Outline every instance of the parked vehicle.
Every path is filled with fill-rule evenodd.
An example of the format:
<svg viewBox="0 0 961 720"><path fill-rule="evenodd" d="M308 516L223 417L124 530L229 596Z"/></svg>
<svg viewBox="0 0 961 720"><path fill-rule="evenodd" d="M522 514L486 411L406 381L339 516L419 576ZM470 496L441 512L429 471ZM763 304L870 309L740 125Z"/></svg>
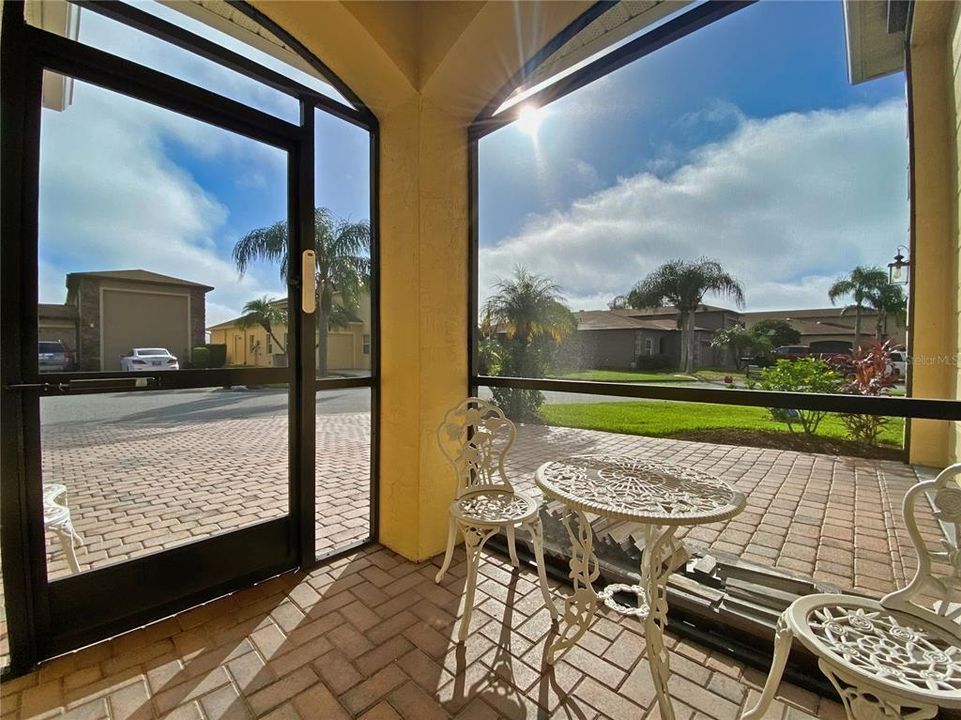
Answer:
<svg viewBox="0 0 961 720"><path fill-rule="evenodd" d="M134 348L125 356L121 356L121 369L125 371L142 371L179 370L179 360L164 348Z"/></svg>
<svg viewBox="0 0 961 720"><path fill-rule="evenodd" d="M38 364L40 372L62 372L68 369L70 362L70 356L62 341L39 341L38 346Z"/></svg>
<svg viewBox="0 0 961 720"><path fill-rule="evenodd" d="M892 371L897 375L899 380L904 380L906 376L907 359L907 355L906 351L900 350L893 350L890 354L890 363L892 367Z"/></svg>
<svg viewBox="0 0 961 720"><path fill-rule="evenodd" d="M797 345L787 345L776 348L772 353L774 360L787 359L796 359L810 356L811 352L809 346Z"/></svg>

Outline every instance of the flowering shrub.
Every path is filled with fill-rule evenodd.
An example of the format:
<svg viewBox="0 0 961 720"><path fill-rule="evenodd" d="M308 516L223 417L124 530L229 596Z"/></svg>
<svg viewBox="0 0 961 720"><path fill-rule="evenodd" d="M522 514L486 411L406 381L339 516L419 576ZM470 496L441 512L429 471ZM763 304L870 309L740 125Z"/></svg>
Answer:
<svg viewBox="0 0 961 720"><path fill-rule="evenodd" d="M794 360L778 360L774 366L762 370L757 387L763 390L816 393L834 393L841 389L844 378L823 360L807 357ZM827 413L819 410L803 410L776 408L771 408L770 413L775 420L787 423L793 433L798 425L806 436L813 436Z"/></svg>

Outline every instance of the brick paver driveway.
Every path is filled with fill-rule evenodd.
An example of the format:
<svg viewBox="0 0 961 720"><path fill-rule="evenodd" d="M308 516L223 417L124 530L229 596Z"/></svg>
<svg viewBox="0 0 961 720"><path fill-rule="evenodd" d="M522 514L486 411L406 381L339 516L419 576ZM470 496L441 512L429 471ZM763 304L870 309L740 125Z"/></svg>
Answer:
<svg viewBox="0 0 961 720"><path fill-rule="evenodd" d="M81 569L100 567L287 514L288 506L288 426L286 393L274 390L253 392L207 390L163 394L153 399L116 395L84 398L85 409L73 398L64 398L44 416L41 441L44 481L66 484L75 527L85 541L77 551ZM370 414L366 409L367 391L362 389L318 396L316 442L317 554L365 537L369 534ZM57 577L70 573L58 542L48 533L48 576Z"/></svg>
<svg viewBox="0 0 961 720"><path fill-rule="evenodd" d="M66 484L75 523L85 542L78 552L81 568L99 567L284 514L287 508L287 405L282 393L237 397L209 394L178 399L174 408L117 409L76 406L71 412L88 413L78 420L55 418L44 422L43 459L46 481ZM709 470L734 483L748 498L747 510L731 521L691 530L684 537L689 543L791 570L877 597L903 581L914 570L914 558L900 512L901 498L918 477L913 467L898 463L659 439L541 426L522 426L508 466L519 487L533 487L533 472L541 462L571 454L598 452L641 454ZM367 536L371 415L346 395L325 397L317 406L317 549L319 553ZM59 545L48 535L48 574L59 578L69 572ZM932 517L925 528L933 537L939 530Z"/></svg>

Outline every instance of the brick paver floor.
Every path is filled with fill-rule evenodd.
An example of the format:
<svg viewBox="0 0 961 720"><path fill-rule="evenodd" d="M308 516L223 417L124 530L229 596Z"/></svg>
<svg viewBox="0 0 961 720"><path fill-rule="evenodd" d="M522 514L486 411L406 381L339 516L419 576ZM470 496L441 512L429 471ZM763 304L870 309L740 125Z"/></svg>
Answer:
<svg viewBox="0 0 961 720"><path fill-rule="evenodd" d="M603 432L535 425L521 427L507 464L510 475L521 488L534 488L533 473L546 460L575 454L614 453L641 455L698 468L719 475L747 495L747 509L732 520L683 531L678 535L695 548L708 548L764 565L778 567L877 598L910 580L916 568L916 559L901 511L904 494L918 479L918 470L905 463L623 435ZM932 513L921 510L918 516L923 534L936 545L941 531Z"/></svg>
<svg viewBox="0 0 961 720"><path fill-rule="evenodd" d="M709 548L762 564L773 565L877 597L912 575L915 561L899 507L905 491L918 479L914 468L901 463L641 437L575 429L522 425L507 467L520 488L533 488L533 471L545 460L575 453L610 452L646 455L706 469L728 479L748 496L748 509L731 521L690 530L682 535L694 548ZM103 566L286 513L287 423L283 416L128 426L113 424L63 424L43 433L43 461L46 480L67 484L75 525L86 541L77 552L82 569ZM317 553L366 537L368 530L370 414L361 412L317 415ZM48 571L53 578L69 573L58 543L48 535ZM939 530L932 517L923 518L924 533L934 538ZM5 633L0 623L0 646L5 646Z"/></svg>
<svg viewBox="0 0 961 720"><path fill-rule="evenodd" d="M552 669L543 662L546 643L554 636L531 570L513 571L502 559L490 558L483 564L471 634L462 648L452 640L463 584L464 567L460 551L442 587L432 581L439 561L413 564L380 547L350 555L307 575L285 575L134 632L48 662L36 672L1 685L2 718L68 717L75 718L252 718L330 720L341 718L617 718L658 718L639 622L611 614L602 616L576 646ZM674 673L670 686L678 718L732 719L757 696L764 674L668 633ZM769 718L843 718L841 706L785 683Z"/></svg>

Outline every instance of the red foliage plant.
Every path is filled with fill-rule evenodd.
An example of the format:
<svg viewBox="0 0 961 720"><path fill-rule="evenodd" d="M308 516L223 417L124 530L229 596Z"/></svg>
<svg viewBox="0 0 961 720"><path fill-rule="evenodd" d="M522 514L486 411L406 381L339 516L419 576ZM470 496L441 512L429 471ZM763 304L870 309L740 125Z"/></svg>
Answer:
<svg viewBox="0 0 961 720"><path fill-rule="evenodd" d="M881 343L876 340L869 347L856 349L849 354L837 355L832 358L832 364L848 379L844 389L847 393L869 396L878 396L886 389L895 385L898 377L891 362L891 354L893 347L891 340Z"/></svg>
<svg viewBox="0 0 961 720"><path fill-rule="evenodd" d="M878 396L896 383L897 377L891 361L892 341L888 340L883 344L875 340L868 348L859 348L846 355L838 355L831 358L831 364L846 377L845 392L865 396ZM853 439L860 444L868 446L877 446L881 431L888 422L887 417L861 414L841 414L841 419Z"/></svg>

